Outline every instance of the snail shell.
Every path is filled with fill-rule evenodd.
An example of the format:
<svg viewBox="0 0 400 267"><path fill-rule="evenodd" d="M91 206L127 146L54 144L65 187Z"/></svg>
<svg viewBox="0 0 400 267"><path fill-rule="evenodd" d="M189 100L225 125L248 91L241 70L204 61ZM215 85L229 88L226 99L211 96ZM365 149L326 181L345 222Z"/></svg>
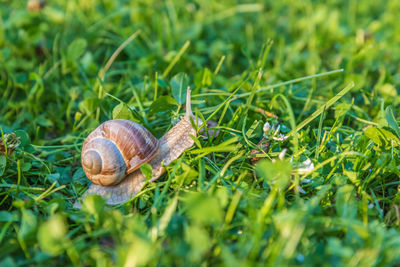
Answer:
<svg viewBox="0 0 400 267"><path fill-rule="evenodd" d="M106 186L118 184L127 174L131 173L140 167L144 163L149 162L155 155L159 147L159 141L145 128L141 125L132 121L119 119L104 122L87 137L82 148L82 155L81 159L83 168L88 178L95 184Z"/></svg>
<svg viewBox="0 0 400 267"><path fill-rule="evenodd" d="M166 171L165 167L178 158L186 150L193 146L196 133L194 126L201 127L202 121L194 116L191 109L191 100L190 95L191 91L188 89L187 94L186 109L186 113L179 123L174 126L159 140L155 139L143 126L134 122L123 120L114 120L108 121L99 126L95 131L88 136L84 143L82 150L82 165L87 176L94 182L82 196L81 200L90 195L98 195L105 199L107 204L112 205L117 205L128 201L139 192L146 182L146 177L139 168L140 164L148 162L152 168L152 173L151 182L157 179ZM79 201L74 204L75 209L82 207ZM114 162L124 162L124 164L114 164ZM119 148L124 147L123 151L115 148ZM101 169L99 163L101 157ZM90 173L97 173L93 175Z"/></svg>

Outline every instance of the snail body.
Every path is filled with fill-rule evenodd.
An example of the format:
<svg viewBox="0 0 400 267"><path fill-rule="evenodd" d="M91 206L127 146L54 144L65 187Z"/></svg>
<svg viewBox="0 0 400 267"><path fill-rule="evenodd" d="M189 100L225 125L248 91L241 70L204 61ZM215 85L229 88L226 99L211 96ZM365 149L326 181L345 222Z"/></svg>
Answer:
<svg viewBox="0 0 400 267"><path fill-rule="evenodd" d="M146 129L141 125L137 123L125 120L111 120L102 124L88 136L83 145L82 150L82 165L85 172L88 177L93 183L83 195L82 199L88 195L94 194L99 195L106 199L107 204L114 205L123 203L131 199L134 195L138 193L146 181L146 178L139 168L144 163L149 163L152 168L152 181L160 177L165 171L165 167L180 156L184 151L193 146L194 142L193 137L196 136L196 131L192 125L191 118L194 119L191 109L190 100L190 89L187 93L186 110L185 116L162 137L158 140ZM79 209L80 205L77 201L74 206Z"/></svg>

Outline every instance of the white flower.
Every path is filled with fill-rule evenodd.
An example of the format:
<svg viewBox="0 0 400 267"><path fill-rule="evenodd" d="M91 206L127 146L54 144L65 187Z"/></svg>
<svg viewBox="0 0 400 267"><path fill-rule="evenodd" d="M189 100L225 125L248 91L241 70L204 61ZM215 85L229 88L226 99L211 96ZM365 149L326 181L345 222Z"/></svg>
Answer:
<svg viewBox="0 0 400 267"><path fill-rule="evenodd" d="M299 182L304 183L306 183L304 184L311 182L311 180L306 178L303 179Z"/></svg>
<svg viewBox="0 0 400 267"><path fill-rule="evenodd" d="M266 122L263 127L263 129L264 135L263 133L264 138L271 140L271 139L277 141L282 141L286 140L289 136L286 136L280 132L281 125L279 123L276 127L273 123L272 127L271 124L268 122Z"/></svg>
<svg viewBox="0 0 400 267"><path fill-rule="evenodd" d="M276 138L274 135L273 139L277 141L282 141L286 140L289 136L286 136L282 134L278 134L278 135Z"/></svg>
<svg viewBox="0 0 400 267"><path fill-rule="evenodd" d="M301 174L305 174L311 172L315 168L313 163L312 162L308 157L306 160L299 164L299 168L297 170L298 173Z"/></svg>
<svg viewBox="0 0 400 267"><path fill-rule="evenodd" d="M269 123L270 122L266 122L263 127L263 131L266 132L268 132L270 130L271 126Z"/></svg>
<svg viewBox="0 0 400 267"><path fill-rule="evenodd" d="M286 153L287 149L286 148L284 149L279 153L278 158L280 160L284 160L284 157ZM276 159L271 159L272 162L276 162Z"/></svg>
<svg viewBox="0 0 400 267"><path fill-rule="evenodd" d="M279 159L282 160L283 160L287 150L285 147L280 153L278 156Z"/></svg>
<svg viewBox="0 0 400 267"><path fill-rule="evenodd" d="M307 193L306 192L303 188L299 186L298 188L300 193L303 194Z"/></svg>

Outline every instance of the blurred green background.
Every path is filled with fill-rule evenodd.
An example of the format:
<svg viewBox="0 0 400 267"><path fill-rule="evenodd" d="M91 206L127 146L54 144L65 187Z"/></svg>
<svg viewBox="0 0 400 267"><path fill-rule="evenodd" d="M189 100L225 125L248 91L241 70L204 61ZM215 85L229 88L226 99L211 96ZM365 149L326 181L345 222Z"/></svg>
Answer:
<svg viewBox="0 0 400 267"><path fill-rule="evenodd" d="M203 0L191 1L53 0L27 8L27 0L0 1L0 121L3 141L6 134L14 132L21 143L10 155L0 155L0 266L49 265L241 265L390 266L400 263L399 166L398 146L400 142L396 116L399 110L400 58L400 4L398 0L264 1ZM157 137L162 136L183 111L173 99L167 104L155 101L162 96L171 96L175 75L184 75L194 92L193 107L207 119L238 86L237 95L264 88L249 104L245 98L236 97L215 114L222 134L215 140L199 140L202 147L222 146L205 158L189 152L169 168L167 173L159 182L150 184L133 201L115 208L106 207L101 199L94 197L87 198L81 211L72 210L72 205L89 185L80 166L80 149L84 139L99 123L111 118L125 118L142 122ZM259 108L276 114L282 123L292 130L352 81L356 85L334 107L309 123L292 141L271 145L267 157L275 157L284 148L288 149L288 159L293 155L295 165L309 157L318 168L306 178L311 181L299 188L300 175L290 175L293 165L287 161L279 161L274 165L260 165L260 175L256 175L250 161L250 152L261 139L263 122L272 118L258 112ZM101 71L112 54L124 41L139 30L137 37L122 50L102 80ZM268 89L264 87L306 76L301 82ZM268 180L269 176L286 178L284 185L275 185ZM339 69L344 71L318 77L308 76ZM384 129L364 131L369 124ZM226 140L237 147L223 148Z"/></svg>

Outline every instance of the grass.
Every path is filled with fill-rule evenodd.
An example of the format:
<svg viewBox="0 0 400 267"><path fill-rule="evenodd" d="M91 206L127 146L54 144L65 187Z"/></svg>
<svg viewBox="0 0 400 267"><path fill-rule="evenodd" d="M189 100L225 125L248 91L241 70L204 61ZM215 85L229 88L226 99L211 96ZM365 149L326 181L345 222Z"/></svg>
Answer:
<svg viewBox="0 0 400 267"><path fill-rule="evenodd" d="M176 265L367 266L391 266L400 264L399 157L400 133L398 123L400 98L399 94L400 28L398 21L400 7L397 0L369 1L248 1L133 1L51 1L40 11L27 11L25 1L1 1L0 6L0 110L1 140L0 168L0 266L50 265ZM219 136L207 139L198 137L193 148L168 167L167 173L154 183L149 183L129 203L108 208L99 197L87 197L80 211L71 207L89 185L80 165L80 150L84 138L100 123L111 118L125 118L141 122L157 137L161 137L183 113L180 93L175 88L177 79L193 88L193 109L201 119L217 121ZM263 140L268 143L262 152L259 143ZM303 164L309 158L313 166ZM272 126L263 130L266 121Z"/></svg>

